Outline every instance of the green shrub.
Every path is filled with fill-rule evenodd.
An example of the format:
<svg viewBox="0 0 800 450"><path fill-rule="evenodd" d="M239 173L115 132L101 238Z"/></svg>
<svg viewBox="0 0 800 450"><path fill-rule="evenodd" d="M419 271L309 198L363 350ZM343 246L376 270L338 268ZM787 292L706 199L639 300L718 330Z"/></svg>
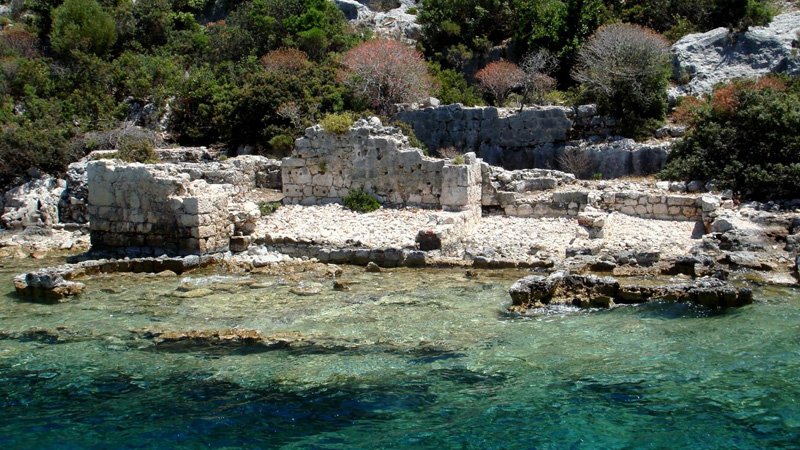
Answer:
<svg viewBox="0 0 800 450"><path fill-rule="evenodd" d="M376 198L362 189L355 190L351 190L343 199L344 206L356 212L362 213L366 213L374 211L380 208L380 204Z"/></svg>
<svg viewBox="0 0 800 450"><path fill-rule="evenodd" d="M117 158L127 162L152 163L160 162L157 154L156 154L153 142L149 139L130 136L122 136L117 143Z"/></svg>
<svg viewBox="0 0 800 450"><path fill-rule="evenodd" d="M94 0L67 0L52 11L52 31L50 35L52 47L56 51L63 54L68 54L73 51L102 55L108 51L116 41L116 24L112 16L108 13Z"/></svg>
<svg viewBox="0 0 800 450"><path fill-rule="evenodd" d="M336 113L327 114L320 122L320 124L325 131L331 134L342 135L348 132L355 122L355 115L348 112Z"/></svg>
<svg viewBox="0 0 800 450"><path fill-rule="evenodd" d="M413 147L419 148L425 156L429 155L429 150L425 144L417 137L411 125L403 121L392 121L392 125L400 129L403 134L409 139L409 144Z"/></svg>
<svg viewBox="0 0 800 450"><path fill-rule="evenodd" d="M262 217L267 216L275 212L280 208L281 204L280 202L273 202L261 201L258 205Z"/></svg>
<svg viewBox="0 0 800 450"><path fill-rule="evenodd" d="M685 138L673 147L666 168L659 174L662 178L684 180L713 180L720 188L729 189L745 197L760 199L797 197L800 183L800 96L800 82L796 79L788 81L771 76L757 81L738 81L718 88L701 104L694 102L686 113L693 116L688 122L691 127Z"/></svg>
<svg viewBox="0 0 800 450"><path fill-rule="evenodd" d="M292 151L294 147L294 141L295 141L293 137L285 134L282 134L275 136L269 140L269 144L271 149L274 154L281 155L289 155Z"/></svg>
<svg viewBox="0 0 800 450"><path fill-rule="evenodd" d="M457 155L452 159L451 163L455 165L464 165L465 163L465 159L463 155Z"/></svg>

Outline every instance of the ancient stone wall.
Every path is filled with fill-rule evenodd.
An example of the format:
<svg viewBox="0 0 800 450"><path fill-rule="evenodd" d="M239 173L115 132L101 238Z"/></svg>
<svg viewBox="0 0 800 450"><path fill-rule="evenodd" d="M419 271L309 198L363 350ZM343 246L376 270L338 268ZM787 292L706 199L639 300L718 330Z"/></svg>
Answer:
<svg viewBox="0 0 800 450"><path fill-rule="evenodd" d="M398 112L395 118L410 124L418 138L432 151L452 147L463 152L474 152L487 163L511 170L538 168L574 172L573 168L564 166L562 162L565 152L577 152L583 161L582 175L602 174L604 178L652 174L662 168L669 152L669 144L640 144L628 139L610 139L616 121L599 115L593 105L585 105L573 108L552 106L526 108L522 110L487 107L465 107L457 104L433 108L415 109Z"/></svg>
<svg viewBox="0 0 800 450"><path fill-rule="evenodd" d="M234 226L229 218L228 201L233 192L232 185L211 185L203 180L192 181L190 175L181 172L175 165L165 164L160 165L126 164L111 160L92 161L88 167L88 208L92 246L96 250L120 250L135 254L206 254L227 250Z"/></svg>
<svg viewBox="0 0 800 450"><path fill-rule="evenodd" d="M417 149L410 146L406 137L396 128L383 126L378 118L359 120L347 133L340 135L329 134L319 126L308 128L304 137L296 141L294 153L282 161L282 175L285 203L309 205L339 202L352 190L362 189L373 194L384 204L392 206L412 206L453 210L465 210L481 205L481 168L474 155L465 155L463 164L454 164L448 161L426 157Z"/></svg>
<svg viewBox="0 0 800 450"><path fill-rule="evenodd" d="M604 209L638 217L665 220L693 221L702 219L703 211L699 197L686 195L663 195L633 191L619 191L603 193L597 206Z"/></svg>

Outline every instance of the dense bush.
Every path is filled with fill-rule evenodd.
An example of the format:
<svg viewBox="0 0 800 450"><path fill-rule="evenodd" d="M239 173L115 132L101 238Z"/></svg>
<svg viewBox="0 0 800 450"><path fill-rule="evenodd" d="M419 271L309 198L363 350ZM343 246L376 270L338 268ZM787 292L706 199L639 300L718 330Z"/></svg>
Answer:
<svg viewBox="0 0 800 450"><path fill-rule="evenodd" d="M355 115L348 113L333 113L325 116L320 122L320 124L325 131L331 134L342 135L348 132L355 122Z"/></svg>
<svg viewBox="0 0 800 450"><path fill-rule="evenodd" d="M612 24L601 27L579 51L577 64L573 75L582 85L591 100L596 101L601 112L612 115L618 119L621 131L628 136L646 135L664 118L667 106L667 89L670 72L669 45L663 37L649 29L629 24Z"/></svg>
<svg viewBox="0 0 800 450"><path fill-rule="evenodd" d="M686 33L704 31L718 27L727 27L734 30L741 30L751 26L768 24L774 13L768 1L760 0L634 0L625 2L620 11L620 17L624 20L651 28L666 35L672 40L676 40Z"/></svg>
<svg viewBox="0 0 800 450"><path fill-rule="evenodd" d="M152 163L158 162L159 159L155 151L153 142L149 139L131 135L123 135L117 144L116 157L127 162Z"/></svg>
<svg viewBox="0 0 800 450"><path fill-rule="evenodd" d="M374 211L380 208L380 203L374 196L366 192L362 189L358 189L356 190L351 190L343 199L344 206L356 212L362 213L366 213Z"/></svg>
<svg viewBox="0 0 800 450"><path fill-rule="evenodd" d="M60 53L67 54L73 51L78 51L88 53L103 54L107 52L116 41L116 25L112 16L107 12L94 0L67 0L52 11L52 31L50 35L51 44L54 50Z"/></svg>
<svg viewBox="0 0 800 450"><path fill-rule="evenodd" d="M683 140L674 146L667 165L660 175L664 178L686 180L694 179L713 180L719 187L732 190L746 197L762 199L798 196L800 183L800 81L794 79L789 82L770 77L755 81L739 81L717 88L711 96L687 109L692 117L690 131Z"/></svg>

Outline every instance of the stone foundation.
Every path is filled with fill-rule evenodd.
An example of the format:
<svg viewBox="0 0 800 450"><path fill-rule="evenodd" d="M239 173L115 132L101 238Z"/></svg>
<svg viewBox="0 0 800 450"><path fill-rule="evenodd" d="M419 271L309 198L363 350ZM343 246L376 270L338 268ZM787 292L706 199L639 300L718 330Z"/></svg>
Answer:
<svg viewBox="0 0 800 450"><path fill-rule="evenodd" d="M98 250L116 249L123 251L137 250L156 255L163 253L172 255L205 254L228 250L229 243L234 227L229 218L228 200L234 192L232 185L211 185L202 180L191 181L191 177L171 165L124 164L111 160L103 160L90 163L88 167L90 232L93 249Z"/></svg>

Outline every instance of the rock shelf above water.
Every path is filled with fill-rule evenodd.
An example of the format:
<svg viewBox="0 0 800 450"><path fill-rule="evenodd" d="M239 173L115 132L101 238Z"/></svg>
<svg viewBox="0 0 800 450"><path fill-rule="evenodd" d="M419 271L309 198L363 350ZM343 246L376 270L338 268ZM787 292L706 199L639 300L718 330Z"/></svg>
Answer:
<svg viewBox="0 0 800 450"><path fill-rule="evenodd" d="M752 292L745 288L737 288L724 281L714 278L700 278L687 283L658 285L624 284L612 277L601 277L593 275L576 275L561 271L548 276L531 275L516 281L509 290L513 303L509 310L523 312L531 308L538 308L553 304L564 304L587 308L593 307L608 308L618 304L632 304L643 303L653 300L667 300L692 303L711 308L744 306L753 302Z"/></svg>

